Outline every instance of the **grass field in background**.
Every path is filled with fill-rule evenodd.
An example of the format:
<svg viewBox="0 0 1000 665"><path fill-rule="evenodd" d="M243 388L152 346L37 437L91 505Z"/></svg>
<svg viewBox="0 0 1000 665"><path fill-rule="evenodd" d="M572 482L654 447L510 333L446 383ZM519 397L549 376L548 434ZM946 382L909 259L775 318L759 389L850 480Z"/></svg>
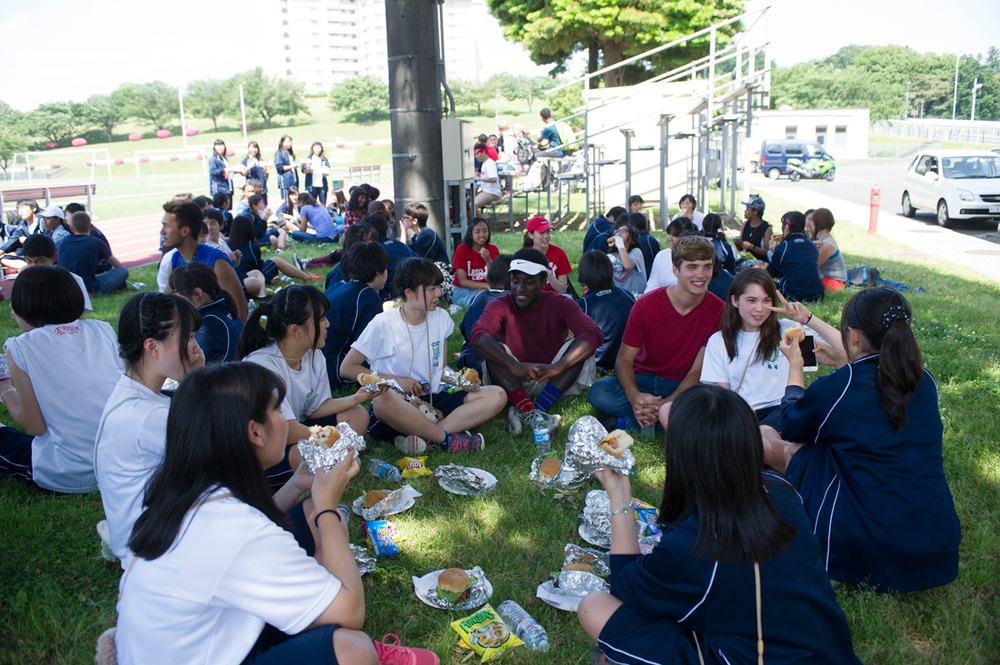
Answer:
<svg viewBox="0 0 1000 665"><path fill-rule="evenodd" d="M963 528L959 580L944 588L905 594L879 594L838 584L836 593L849 619L859 656L867 664L1000 663L1000 578L1000 427L995 419L1000 398L1000 333L996 325L1000 288L955 265L936 260L882 257L906 249L843 222L834 230L849 266L876 265L886 278L925 288L927 293L908 295L915 314L913 324L927 366L939 383L944 431L944 463ZM494 492L475 499L447 494L430 477L409 481L423 496L410 511L391 518L405 536L399 557L379 560L376 571L365 578L368 618L365 629L375 638L394 631L408 644L428 646L450 664L475 662L454 650L457 638L448 623L464 614L430 609L415 598L410 578L442 567L482 565L495 588L493 604L512 597L526 607L547 628L553 649L543 656L520 649L506 655L505 663L585 664L589 644L574 615L551 608L534 598L536 586L558 568L565 543L582 543L576 532L585 490L600 487L595 480L575 499L561 502L535 488L526 477L535 451L529 434L509 437L499 417L481 428L487 440L486 451L457 458L438 452L430 453L430 467L451 461L486 468L500 479ZM7 479L0 484L0 663L89 663L98 634L113 623L119 565L101 560L94 524L103 517L99 495L44 496ZM638 472L633 485L637 497L658 505L664 480L662 443L641 438L635 448ZM95 317L117 324L118 311L129 294L94 299ZM552 241L566 249L575 267L581 253L581 231L555 231ZM836 322L849 290L830 296L813 309L826 321ZM567 424L590 411L585 396L558 403ZM385 484L363 473L348 487L347 500ZM521 247L520 234L494 233L494 242L506 253ZM388 445L371 441L367 454L394 460L400 456ZM134 270L133 279L154 284L154 266ZM769 210L809 207L769 197ZM17 334L11 318L0 313L0 335ZM553 449L561 453L566 440L566 426L554 436ZM357 519L351 524L351 542L362 543ZM298 246L301 255L318 255L323 248ZM448 348L456 352L461 340L457 330Z"/></svg>

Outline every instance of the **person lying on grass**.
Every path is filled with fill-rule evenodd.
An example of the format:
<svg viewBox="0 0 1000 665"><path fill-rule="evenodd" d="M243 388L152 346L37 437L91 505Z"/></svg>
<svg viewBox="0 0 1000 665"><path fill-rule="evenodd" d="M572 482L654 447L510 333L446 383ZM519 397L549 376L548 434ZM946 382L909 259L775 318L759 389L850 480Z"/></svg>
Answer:
<svg viewBox="0 0 1000 665"><path fill-rule="evenodd" d="M438 308L444 276L429 259L413 258L401 262L396 271L394 289L403 300L401 305L375 317L354 344L341 365L340 372L343 379L355 379L361 374L376 370L383 378L395 380L408 395L418 396L443 413L443 419L433 423L415 406L396 391L389 391L372 400L369 434L381 440L393 440L398 450L407 454L421 453L432 443L449 452L456 453L483 449L485 443L484 436L467 432L498 414L507 400L501 388L490 386L449 392L442 378L447 359L447 341L454 329L454 323L447 311Z"/></svg>
<svg viewBox="0 0 1000 665"><path fill-rule="evenodd" d="M118 619L115 637L118 664L210 662L224 664L334 663L368 665L392 662L437 665L439 659L431 652L391 644L389 636L375 643L362 630L366 616L364 589L348 540L347 523L337 508L348 483L360 470L352 450L339 466L310 475L304 464L284 488L272 497L263 471L284 459L289 425L283 414L284 384L276 374L255 363L225 363L196 370L181 383L168 413L165 457L146 489L143 515L137 520L128 545L135 554L119 585ZM312 489L308 505L295 503L306 489Z"/></svg>
<svg viewBox="0 0 1000 665"><path fill-rule="evenodd" d="M912 313L908 301L897 290L883 287L861 290L845 304L839 329L846 356L822 344L817 351L819 361L840 368L829 376L818 378L805 390L800 346L784 337L779 348L789 362L788 383L779 427L763 427L767 463L784 473L798 487L820 543L830 578L873 588L878 591L909 591L945 585L957 578L961 529L943 467L942 444L943 431L936 381L922 365L921 352L911 327ZM817 318L798 302L775 310L815 323Z"/></svg>

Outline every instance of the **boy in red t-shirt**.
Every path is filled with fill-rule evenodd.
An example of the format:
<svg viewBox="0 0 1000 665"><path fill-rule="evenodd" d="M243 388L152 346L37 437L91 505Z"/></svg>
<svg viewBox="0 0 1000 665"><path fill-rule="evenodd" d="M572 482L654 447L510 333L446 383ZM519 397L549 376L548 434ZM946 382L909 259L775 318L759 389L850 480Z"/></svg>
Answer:
<svg viewBox="0 0 1000 665"><path fill-rule="evenodd" d="M698 236L680 238L672 248L673 271L677 278L677 285L656 289L639 298L630 315L615 365L616 375L596 382L589 391L589 401L598 412L617 418L626 418L629 428L638 429L656 425L660 406L675 399L682 391L699 382L705 347L710 336L719 330L724 301L707 291L713 274L714 247L709 239Z"/></svg>

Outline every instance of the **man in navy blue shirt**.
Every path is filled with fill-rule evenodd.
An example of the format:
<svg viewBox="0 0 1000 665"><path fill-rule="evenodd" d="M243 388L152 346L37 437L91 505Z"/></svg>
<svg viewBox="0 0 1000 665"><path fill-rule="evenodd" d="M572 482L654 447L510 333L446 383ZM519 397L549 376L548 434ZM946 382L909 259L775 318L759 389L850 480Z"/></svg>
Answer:
<svg viewBox="0 0 1000 665"><path fill-rule="evenodd" d="M77 212L72 215L70 222L72 234L60 241L57 247L58 255L57 264L82 278L89 293L103 295L112 293L124 287L128 277L129 272L101 240L91 235L92 223L90 216L85 212ZM98 262L105 261L112 267L98 276L97 272Z"/></svg>
<svg viewBox="0 0 1000 665"><path fill-rule="evenodd" d="M632 294L614 285L612 264L606 252L595 250L588 250L581 258L579 265L579 280L586 288L584 296L577 301L580 307L601 329L605 341L595 351L596 364L600 369L613 370L628 319L636 299Z"/></svg>
<svg viewBox="0 0 1000 665"><path fill-rule="evenodd" d="M408 243L413 255L423 257L435 262L442 262L446 264L451 263L442 240L434 230L427 227L429 212L426 206L420 203L411 203L404 208L402 220L405 229L416 233Z"/></svg>
<svg viewBox="0 0 1000 665"><path fill-rule="evenodd" d="M321 349L327 361L328 373L331 389L335 391L354 382L341 378L340 366L353 344L374 317L382 312L382 299L379 292L385 285L390 255L381 244L372 242L360 242L352 245L344 254L341 264L351 277L330 286L325 293L330 303L326 316L330 324L326 334L326 343Z"/></svg>
<svg viewBox="0 0 1000 665"><path fill-rule="evenodd" d="M377 213L367 215L361 222L368 224L374 228L378 237L378 242L389 252L390 260L387 270L387 285L393 284L395 267L405 259L413 257L413 253L406 244L392 239L389 235L388 222L383 215ZM383 300L391 300L393 295L391 287L381 289Z"/></svg>
<svg viewBox="0 0 1000 665"><path fill-rule="evenodd" d="M204 224L202 210L194 203L172 200L162 205L165 212L162 221L161 235L165 252L175 248L178 250L171 257L170 272L179 265L195 262L206 263L215 272L220 288L225 291L233 298L239 318L245 323L248 315L247 303L244 289L232 263L224 253L206 245L199 244L197 240L201 228Z"/></svg>

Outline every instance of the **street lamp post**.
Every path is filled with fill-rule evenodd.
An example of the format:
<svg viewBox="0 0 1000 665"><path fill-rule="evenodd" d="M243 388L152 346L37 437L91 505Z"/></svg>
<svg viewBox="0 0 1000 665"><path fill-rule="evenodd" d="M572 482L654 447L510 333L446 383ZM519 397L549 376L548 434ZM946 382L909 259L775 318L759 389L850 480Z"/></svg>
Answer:
<svg viewBox="0 0 1000 665"><path fill-rule="evenodd" d="M972 101L970 121L975 121L976 106L978 90L982 88L984 84L980 83L978 77L977 77L974 82L972 89Z"/></svg>
<svg viewBox="0 0 1000 665"><path fill-rule="evenodd" d="M959 72L960 54L956 53L956 62L954 82L953 103L953 109L951 131L948 137L952 139L951 133L954 129L957 109L957 102L958 82Z"/></svg>

